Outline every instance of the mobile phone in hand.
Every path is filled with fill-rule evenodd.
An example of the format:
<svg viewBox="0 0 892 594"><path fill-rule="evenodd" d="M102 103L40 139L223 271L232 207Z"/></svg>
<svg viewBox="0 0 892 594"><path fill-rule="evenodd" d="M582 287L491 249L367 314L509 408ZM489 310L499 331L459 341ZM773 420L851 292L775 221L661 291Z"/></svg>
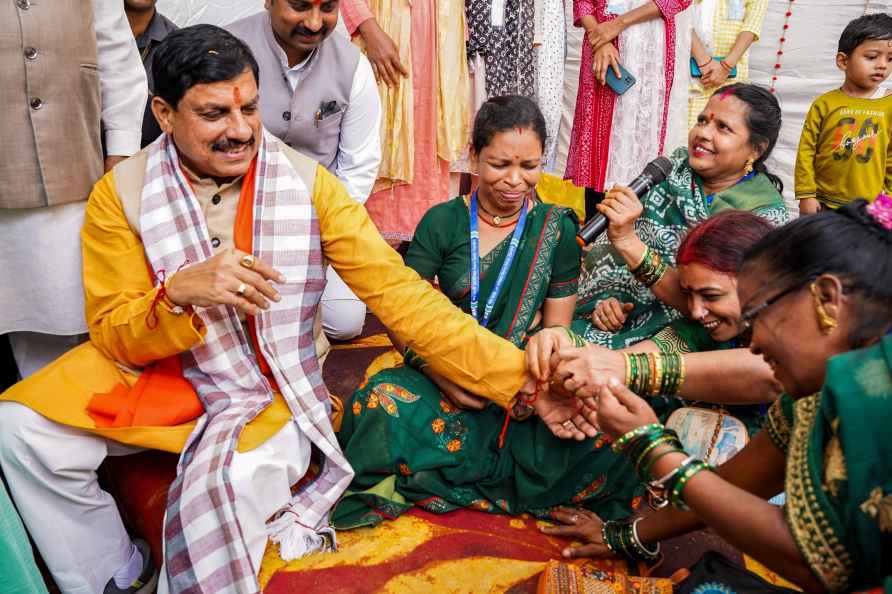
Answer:
<svg viewBox="0 0 892 594"><path fill-rule="evenodd" d="M636 78L626 69L620 64L619 65L621 75L618 79L611 65L607 69L605 80L606 83L618 96L623 94L636 83Z"/></svg>

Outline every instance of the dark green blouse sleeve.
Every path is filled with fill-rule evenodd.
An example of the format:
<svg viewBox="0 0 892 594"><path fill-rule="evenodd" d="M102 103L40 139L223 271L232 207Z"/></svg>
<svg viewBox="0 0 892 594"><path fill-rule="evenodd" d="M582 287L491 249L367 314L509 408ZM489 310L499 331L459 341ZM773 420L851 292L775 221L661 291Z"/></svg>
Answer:
<svg viewBox="0 0 892 594"><path fill-rule="evenodd" d="M547 298L562 298L577 294L581 263L581 249L576 240L578 225L574 217L567 208L567 214L561 217L560 227L560 237L555 250L551 278Z"/></svg>
<svg viewBox="0 0 892 594"><path fill-rule="evenodd" d="M419 223L404 259L406 265L413 269L423 278L427 280L433 280L442 267L445 256L443 248L444 244L443 233L453 226L454 222L450 223L448 213L449 202L435 206L427 211Z"/></svg>

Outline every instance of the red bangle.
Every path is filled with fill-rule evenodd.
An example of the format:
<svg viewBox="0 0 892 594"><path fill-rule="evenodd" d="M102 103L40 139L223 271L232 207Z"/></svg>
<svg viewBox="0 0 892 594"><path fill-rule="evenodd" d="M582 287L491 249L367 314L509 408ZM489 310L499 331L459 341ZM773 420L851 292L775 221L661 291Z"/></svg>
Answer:
<svg viewBox="0 0 892 594"><path fill-rule="evenodd" d="M697 64L698 68L702 69L703 68L708 64L713 61L712 58L710 58L702 64Z"/></svg>
<svg viewBox="0 0 892 594"><path fill-rule="evenodd" d="M734 67L730 65L727 61L723 60L721 62L720 60L720 65L727 71L730 73L733 69Z"/></svg>

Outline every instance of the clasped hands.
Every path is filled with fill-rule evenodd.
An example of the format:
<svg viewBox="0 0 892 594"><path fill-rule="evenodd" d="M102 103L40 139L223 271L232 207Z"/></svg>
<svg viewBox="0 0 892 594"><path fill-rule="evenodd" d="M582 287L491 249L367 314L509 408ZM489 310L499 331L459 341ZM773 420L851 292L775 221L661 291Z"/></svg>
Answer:
<svg viewBox="0 0 892 594"><path fill-rule="evenodd" d="M229 249L199 263L183 268L171 276L166 284L167 298L175 304L184 307L189 306L208 307L216 305L231 305L247 315L257 315L262 310L270 309L270 301L278 302L282 298L270 282L285 283L286 279L282 273L251 255L236 249Z"/></svg>
<svg viewBox="0 0 892 594"><path fill-rule="evenodd" d="M582 414L590 425L614 439L635 428L656 421L656 416L645 401L630 391L620 380L625 377L625 360L622 353L592 344L576 349L564 328L544 328L527 342L526 357L529 372L536 383L540 393L549 392L553 397L582 401Z"/></svg>
<svg viewBox="0 0 892 594"><path fill-rule="evenodd" d="M622 353L592 344L576 348L564 328L547 328L534 335L527 343L526 354L529 372L540 385L545 385L553 392L575 399L583 399L587 421L613 440L637 427L658 421L657 417L646 401L634 394L619 379L625 377L625 361ZM580 546L567 546L562 551L563 557L601 557L614 555L601 539L603 522L598 515L588 510L559 507L551 511L559 525L540 527L543 533L583 542Z"/></svg>

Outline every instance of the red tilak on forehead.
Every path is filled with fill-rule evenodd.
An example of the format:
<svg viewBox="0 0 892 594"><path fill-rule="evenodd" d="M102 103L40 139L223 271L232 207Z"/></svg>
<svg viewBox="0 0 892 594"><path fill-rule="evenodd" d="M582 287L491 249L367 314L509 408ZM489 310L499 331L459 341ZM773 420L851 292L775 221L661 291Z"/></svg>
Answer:
<svg viewBox="0 0 892 594"><path fill-rule="evenodd" d="M236 105L237 106L241 106L242 102L242 96L241 98L240 88L236 86L236 87L233 88L233 100Z"/></svg>
<svg viewBox="0 0 892 594"><path fill-rule="evenodd" d="M724 101L727 97L732 96L733 96L733 93L731 89L727 89L719 93L719 96L720 100Z"/></svg>
<svg viewBox="0 0 892 594"><path fill-rule="evenodd" d="M518 134L523 134L525 130L525 129L519 126L518 125L515 129Z"/></svg>

